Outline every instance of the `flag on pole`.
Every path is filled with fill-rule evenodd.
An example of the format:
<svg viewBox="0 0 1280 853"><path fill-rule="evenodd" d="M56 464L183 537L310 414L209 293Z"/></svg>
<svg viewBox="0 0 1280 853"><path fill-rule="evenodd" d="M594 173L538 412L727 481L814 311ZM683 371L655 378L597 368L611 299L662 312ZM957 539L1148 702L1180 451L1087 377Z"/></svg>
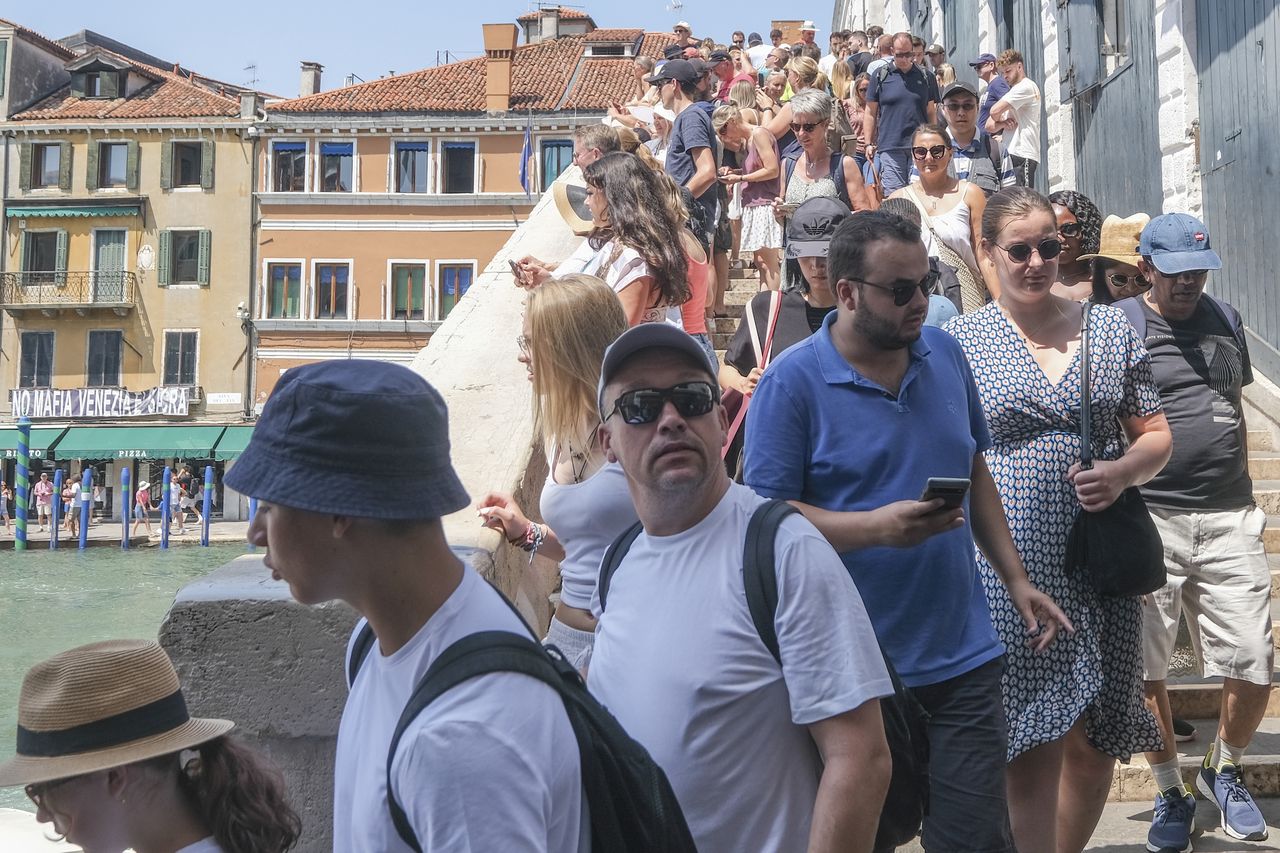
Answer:
<svg viewBox="0 0 1280 853"><path fill-rule="evenodd" d="M530 110L525 130L521 155L519 175L520 183L527 197L531 197L531 186L530 161L533 155L531 139L532 123Z"/></svg>

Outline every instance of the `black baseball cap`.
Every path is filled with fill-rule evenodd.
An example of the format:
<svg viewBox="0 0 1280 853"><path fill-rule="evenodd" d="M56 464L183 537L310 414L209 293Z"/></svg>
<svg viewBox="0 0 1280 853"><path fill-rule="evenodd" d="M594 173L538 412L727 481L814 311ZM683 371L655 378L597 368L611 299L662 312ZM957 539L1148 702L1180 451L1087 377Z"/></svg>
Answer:
<svg viewBox="0 0 1280 853"><path fill-rule="evenodd" d="M710 65L714 65L726 61L733 61L731 56L727 51L717 50L711 52L709 56Z"/></svg>
<svg viewBox="0 0 1280 853"><path fill-rule="evenodd" d="M946 88L941 96L943 101L953 94L967 94L977 98L978 94L976 87L972 84L963 80L957 80Z"/></svg>
<svg viewBox="0 0 1280 853"><path fill-rule="evenodd" d="M851 214L850 208L837 199L823 196L809 199L798 206L789 220L786 230L786 257L793 260L802 257L826 257L832 237L838 225Z"/></svg>
<svg viewBox="0 0 1280 853"><path fill-rule="evenodd" d="M668 60L683 57L684 47L678 44L671 44L663 50L663 57Z"/></svg>

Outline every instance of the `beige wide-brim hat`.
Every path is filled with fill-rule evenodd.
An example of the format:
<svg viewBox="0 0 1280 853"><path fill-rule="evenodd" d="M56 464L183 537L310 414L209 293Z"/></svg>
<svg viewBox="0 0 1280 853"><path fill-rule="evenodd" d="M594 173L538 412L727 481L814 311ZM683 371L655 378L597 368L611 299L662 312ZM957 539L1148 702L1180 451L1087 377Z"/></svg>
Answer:
<svg viewBox="0 0 1280 853"><path fill-rule="evenodd" d="M1127 264L1136 267L1141 256L1138 251L1140 236L1143 230L1150 221L1150 217L1144 213L1138 213L1123 219L1114 215L1108 215L1102 224L1100 236L1099 248L1096 253L1080 255L1077 260L1090 260L1099 258Z"/></svg>
<svg viewBox="0 0 1280 853"><path fill-rule="evenodd" d="M586 201L587 189L579 174L571 175L562 181L558 179L552 186L553 196L558 212L575 235L582 236L590 234L594 227L591 211Z"/></svg>
<svg viewBox="0 0 1280 853"><path fill-rule="evenodd" d="M113 640L73 648L32 667L23 680L18 708L17 756L0 766L0 787L24 785L67 778L137 762L190 748L222 736L235 726L230 720L190 718L172 662L157 642L136 640Z"/></svg>

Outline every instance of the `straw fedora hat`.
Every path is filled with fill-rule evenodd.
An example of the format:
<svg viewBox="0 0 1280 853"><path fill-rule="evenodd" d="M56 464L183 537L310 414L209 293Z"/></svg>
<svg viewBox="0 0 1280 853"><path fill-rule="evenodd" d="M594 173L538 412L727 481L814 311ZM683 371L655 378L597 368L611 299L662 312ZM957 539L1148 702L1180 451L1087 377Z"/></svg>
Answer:
<svg viewBox="0 0 1280 853"><path fill-rule="evenodd" d="M1138 249L1141 233L1151 219L1146 213L1138 213L1123 219L1114 215L1108 215L1101 226L1099 249L1096 253L1080 255L1077 260L1090 260L1099 258L1127 264L1136 267L1140 256Z"/></svg>
<svg viewBox="0 0 1280 853"><path fill-rule="evenodd" d="M555 203L558 211L575 235L584 236L591 233L594 228L591 212L586 202L587 189L580 171L552 184L552 190Z"/></svg>
<svg viewBox="0 0 1280 853"><path fill-rule="evenodd" d="M32 667L24 678L19 699L16 757L0 766L0 787L44 782L90 773L176 752L214 739L234 728L230 720L190 718L172 662L157 642L115 639L71 649Z"/></svg>

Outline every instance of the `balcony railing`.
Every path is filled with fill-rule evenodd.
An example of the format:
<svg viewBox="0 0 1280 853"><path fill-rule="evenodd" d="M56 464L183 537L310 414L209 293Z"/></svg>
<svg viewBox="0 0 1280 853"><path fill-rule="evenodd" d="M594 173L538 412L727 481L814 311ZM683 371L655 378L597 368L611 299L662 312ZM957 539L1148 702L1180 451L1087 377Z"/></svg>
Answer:
<svg viewBox="0 0 1280 853"><path fill-rule="evenodd" d="M0 273L0 307L8 309L88 308L108 308L119 309L133 307L135 298L136 273L129 271L43 271L39 272L12 272Z"/></svg>

